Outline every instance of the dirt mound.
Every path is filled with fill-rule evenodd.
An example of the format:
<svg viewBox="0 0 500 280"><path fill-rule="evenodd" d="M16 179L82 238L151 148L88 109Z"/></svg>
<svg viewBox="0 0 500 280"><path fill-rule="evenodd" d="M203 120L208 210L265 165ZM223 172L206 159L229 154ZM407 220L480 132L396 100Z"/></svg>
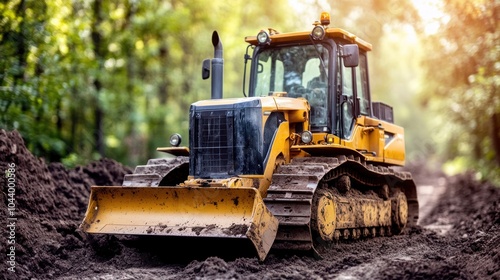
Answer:
<svg viewBox="0 0 500 280"><path fill-rule="evenodd" d="M121 185L123 175L132 171L113 160L103 159L83 167L78 167L72 170L68 170L58 163L48 165L41 159L34 157L26 148L20 133L0 130L0 171L3 173L10 170L13 175L1 174L0 181L2 188L3 196L0 203L3 212L9 207L14 210L9 214L7 223L12 223L12 230L15 234L15 273L5 273L3 277L25 279L39 275L45 275L50 278L53 273L61 272L73 265L64 262L73 251L84 246L76 230L85 213L89 191L91 185ZM2 235L1 245L7 244L7 236ZM9 182L12 188L8 190ZM9 181L7 176L14 179Z"/></svg>

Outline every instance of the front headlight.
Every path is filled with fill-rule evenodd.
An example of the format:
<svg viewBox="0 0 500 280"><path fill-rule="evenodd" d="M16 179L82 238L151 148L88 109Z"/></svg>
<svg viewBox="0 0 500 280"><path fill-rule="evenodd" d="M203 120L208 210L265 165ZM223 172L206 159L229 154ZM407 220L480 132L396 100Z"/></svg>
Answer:
<svg viewBox="0 0 500 280"><path fill-rule="evenodd" d="M301 141L306 144L309 144L312 140L312 133L309 131L303 131L301 134Z"/></svg>
<svg viewBox="0 0 500 280"><path fill-rule="evenodd" d="M180 136L178 133L173 134L170 138L170 144L175 147L177 147L181 144L182 140L181 134Z"/></svg>

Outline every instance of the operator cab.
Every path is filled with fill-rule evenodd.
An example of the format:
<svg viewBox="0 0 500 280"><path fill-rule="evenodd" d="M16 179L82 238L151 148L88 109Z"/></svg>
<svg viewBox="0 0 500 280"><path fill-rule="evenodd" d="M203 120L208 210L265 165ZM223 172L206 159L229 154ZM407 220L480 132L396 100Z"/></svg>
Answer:
<svg viewBox="0 0 500 280"><path fill-rule="evenodd" d="M262 31L255 37L247 37L246 41L254 48L250 75L249 96L265 96L272 95L285 96L293 98L305 98L311 106L310 117L310 131L315 132L331 133L344 139L349 139L356 119L360 115L371 116L368 70L366 52L371 49L371 45L342 29L328 27L330 20L328 13L322 13L320 22L316 22L312 32L301 32L280 34L276 30ZM246 55L248 61L250 56Z"/></svg>

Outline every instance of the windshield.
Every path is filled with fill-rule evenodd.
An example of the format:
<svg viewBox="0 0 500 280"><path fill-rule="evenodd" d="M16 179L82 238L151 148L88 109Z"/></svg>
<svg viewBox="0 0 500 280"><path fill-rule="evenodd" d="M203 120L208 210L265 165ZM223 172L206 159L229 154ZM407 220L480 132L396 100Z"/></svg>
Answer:
<svg viewBox="0 0 500 280"><path fill-rule="evenodd" d="M275 92L287 92L287 96L296 98L302 97L308 100L311 106L311 123L312 127L326 127L327 123L327 110L328 74L321 64L320 57L324 60L324 67L328 68L329 52L327 48L322 45L303 45L299 46L289 46L277 48L271 48L265 49L259 52L256 58L258 62L257 71L257 78L255 81L254 90L255 96L264 96L271 95Z"/></svg>

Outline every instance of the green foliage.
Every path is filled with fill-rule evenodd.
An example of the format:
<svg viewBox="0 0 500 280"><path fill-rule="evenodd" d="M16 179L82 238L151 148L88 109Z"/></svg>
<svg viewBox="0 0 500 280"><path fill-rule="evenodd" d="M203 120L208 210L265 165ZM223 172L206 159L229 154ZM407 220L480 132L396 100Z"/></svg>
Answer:
<svg viewBox="0 0 500 280"><path fill-rule="evenodd" d="M421 100L424 105L434 110L435 114L440 116L435 123L435 130L441 132L435 136L446 139L442 141L441 151L445 158L450 160L449 166L458 167L466 164L468 169L476 169L485 177L499 181L500 155L500 97L498 88L500 84L500 47L498 43L500 36L500 30L495 16L500 12L500 2L493 0L470 1L448 0L443 2L443 9L446 13L446 20L436 34L429 37L426 42L426 48L430 50L426 61L428 82Z"/></svg>

